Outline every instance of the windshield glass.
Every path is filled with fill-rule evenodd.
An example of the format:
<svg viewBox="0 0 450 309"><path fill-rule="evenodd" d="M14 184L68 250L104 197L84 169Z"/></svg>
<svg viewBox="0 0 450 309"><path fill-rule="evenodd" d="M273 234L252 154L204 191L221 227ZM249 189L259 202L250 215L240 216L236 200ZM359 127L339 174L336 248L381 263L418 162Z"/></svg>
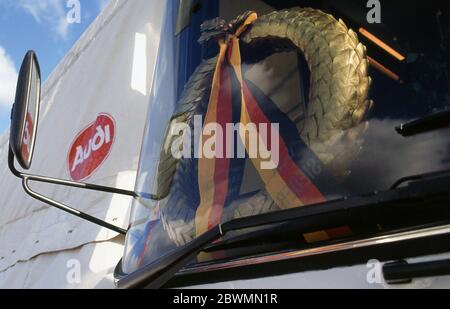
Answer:
<svg viewBox="0 0 450 309"><path fill-rule="evenodd" d="M450 166L450 131L446 129L404 138L395 131L397 126L450 108L450 53L448 45L450 37L449 1L324 1L205 0L201 1L168 1L146 130L144 138L136 190L140 196L134 203L123 263L124 271L130 273L180 248L218 224L233 219L261 214L389 189L397 179L410 175L438 171ZM337 227L327 232L338 237L352 233L350 228ZM202 261L228 257L232 253L223 252L198 257Z"/></svg>

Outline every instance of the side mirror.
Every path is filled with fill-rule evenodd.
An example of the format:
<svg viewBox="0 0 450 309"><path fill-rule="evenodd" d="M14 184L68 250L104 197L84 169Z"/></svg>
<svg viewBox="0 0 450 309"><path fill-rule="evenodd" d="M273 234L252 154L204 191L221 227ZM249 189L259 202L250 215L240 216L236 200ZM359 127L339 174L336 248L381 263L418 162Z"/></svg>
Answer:
<svg viewBox="0 0 450 309"><path fill-rule="evenodd" d="M11 120L10 143L10 147L21 167L27 170L31 167L36 137L39 114L41 87L41 78L39 64L36 55L33 51L29 51L26 55L22 63L18 79L15 101L12 112Z"/></svg>
<svg viewBox="0 0 450 309"><path fill-rule="evenodd" d="M127 231L121 228L94 217L47 197L34 191L30 188L29 183L31 181L103 192L125 195L133 197L137 197L136 193L120 189L107 187L91 184L81 183L41 176L25 174L17 170L14 165L16 158L22 168L27 170L31 167L36 137L39 114L41 87L41 79L40 70L37 58L33 51L29 51L24 58L20 71L17 85L16 96L11 118L10 149L8 156L8 164L11 171L15 176L22 179L23 187L26 193L35 199L87 221L114 231L120 234L126 235Z"/></svg>

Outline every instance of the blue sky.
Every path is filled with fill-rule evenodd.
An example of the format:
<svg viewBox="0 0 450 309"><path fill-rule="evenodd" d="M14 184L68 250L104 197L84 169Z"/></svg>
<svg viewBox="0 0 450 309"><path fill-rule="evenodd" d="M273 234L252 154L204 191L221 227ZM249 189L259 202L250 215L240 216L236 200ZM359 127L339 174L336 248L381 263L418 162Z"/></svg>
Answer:
<svg viewBox="0 0 450 309"><path fill-rule="evenodd" d="M10 126L10 111L14 97L18 71L23 57L27 50L31 49L35 50L38 56L41 68L43 81L47 78L62 58L96 17L109 0L0 0L0 133ZM80 3L80 23L71 23L67 17L74 17L72 9L77 7Z"/></svg>

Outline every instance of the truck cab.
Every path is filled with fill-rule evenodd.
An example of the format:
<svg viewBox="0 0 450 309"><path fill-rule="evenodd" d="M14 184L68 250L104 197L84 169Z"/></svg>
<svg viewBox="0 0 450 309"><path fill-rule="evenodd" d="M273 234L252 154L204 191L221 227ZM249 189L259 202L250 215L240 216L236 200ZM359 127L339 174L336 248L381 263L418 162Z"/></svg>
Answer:
<svg viewBox="0 0 450 309"><path fill-rule="evenodd" d="M72 153L73 182L26 174L16 170L15 161L25 170L31 166L39 112L39 68L36 56L30 52L25 61L13 115L11 134L10 168L17 177L22 178L26 192L36 199L125 236L124 254L115 271L115 281L118 288L206 287L267 288L300 288L323 287L342 288L449 287L450 189L450 63L448 40L450 36L450 5L445 1L407 3L385 2L349 1L175 0L165 2L154 72L134 191L129 191L86 183L77 171L83 164L83 149ZM129 227L125 230L32 191L28 185L30 180L133 197ZM94 142L86 140L92 151L106 146L111 137L108 115L104 115L97 123L102 128Z"/></svg>

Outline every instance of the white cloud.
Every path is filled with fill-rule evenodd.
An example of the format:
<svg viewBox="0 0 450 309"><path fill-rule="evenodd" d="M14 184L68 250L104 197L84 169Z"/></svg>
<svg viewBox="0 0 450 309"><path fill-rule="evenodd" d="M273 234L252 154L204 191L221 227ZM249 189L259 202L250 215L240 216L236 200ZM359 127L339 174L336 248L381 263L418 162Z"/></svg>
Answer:
<svg viewBox="0 0 450 309"><path fill-rule="evenodd" d="M69 25L67 19L67 10L66 8L67 0L2 0L0 3L8 7L14 7L23 10L32 16L36 22L42 24L44 23L49 25L54 33L60 38L67 39L68 35Z"/></svg>
<svg viewBox="0 0 450 309"><path fill-rule="evenodd" d="M15 67L13 62L6 52L3 47L0 46L0 107L10 107L14 100L16 86L18 74Z"/></svg>
<svg viewBox="0 0 450 309"><path fill-rule="evenodd" d="M67 0L0 0L0 5L8 9L11 8L15 8L23 11L32 16L37 23L48 25L53 32L57 37L65 40L68 39L70 24L67 16L72 6L67 6L71 3ZM98 11L103 10L111 0L97 0L95 1ZM81 9L83 7L83 0L80 0ZM90 12L85 12L84 15L88 16ZM94 0L84 0L87 2Z"/></svg>

